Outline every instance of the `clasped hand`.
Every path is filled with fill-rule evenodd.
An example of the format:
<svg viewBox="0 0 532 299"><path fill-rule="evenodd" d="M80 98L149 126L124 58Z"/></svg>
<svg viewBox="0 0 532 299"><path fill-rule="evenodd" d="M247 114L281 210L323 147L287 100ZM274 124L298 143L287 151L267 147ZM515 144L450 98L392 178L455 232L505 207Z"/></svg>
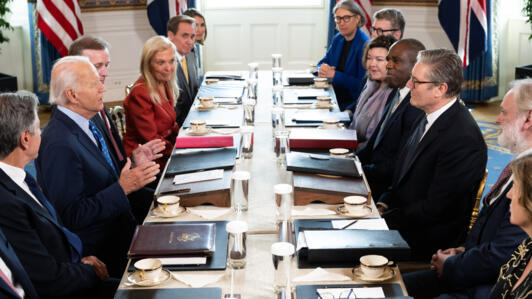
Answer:
<svg viewBox="0 0 532 299"><path fill-rule="evenodd" d="M333 78L335 73L335 67L329 65L325 63L322 63L319 68L318 71L318 76L320 77L329 78Z"/></svg>
<svg viewBox="0 0 532 299"><path fill-rule="evenodd" d="M436 272L437 272L438 278L442 276L444 264L447 259L448 258L455 255L462 253L465 251L465 247L458 247L456 248L451 248L444 250L439 250L432 256L431 260L431 264L430 269Z"/></svg>

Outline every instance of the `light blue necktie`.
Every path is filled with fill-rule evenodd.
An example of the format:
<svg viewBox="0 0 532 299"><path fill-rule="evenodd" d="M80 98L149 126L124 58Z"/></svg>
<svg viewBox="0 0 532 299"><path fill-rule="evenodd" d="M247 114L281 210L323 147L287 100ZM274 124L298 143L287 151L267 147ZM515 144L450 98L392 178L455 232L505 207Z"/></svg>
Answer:
<svg viewBox="0 0 532 299"><path fill-rule="evenodd" d="M98 146L107 162L115 172L115 174L118 174L113 163L111 158L109 152L102 134L95 125L92 121L89 121L89 128L92 133L98 144Z"/></svg>

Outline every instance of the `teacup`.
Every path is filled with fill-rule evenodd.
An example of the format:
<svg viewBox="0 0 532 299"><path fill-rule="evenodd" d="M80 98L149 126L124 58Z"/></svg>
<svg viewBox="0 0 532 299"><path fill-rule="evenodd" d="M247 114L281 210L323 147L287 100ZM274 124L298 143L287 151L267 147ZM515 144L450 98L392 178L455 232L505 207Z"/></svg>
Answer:
<svg viewBox="0 0 532 299"><path fill-rule="evenodd" d="M190 125L192 132L197 133L203 133L207 131L207 127L206 122L205 120L191 120L190 123Z"/></svg>
<svg viewBox="0 0 532 299"><path fill-rule="evenodd" d="M134 264L135 269L138 271L141 281L148 280L157 281L162 271L162 264L161 260L153 258L149 258L145 259L141 259Z"/></svg>
<svg viewBox="0 0 532 299"><path fill-rule="evenodd" d="M318 88L326 88L328 85L327 78L323 78L317 77L319 78L314 78L314 86Z"/></svg>
<svg viewBox="0 0 532 299"><path fill-rule="evenodd" d="M344 158L348 157L349 150L344 148L333 148L329 150L330 155L334 157L339 157Z"/></svg>
<svg viewBox="0 0 532 299"><path fill-rule="evenodd" d="M388 261L386 257L379 255L366 255L359 258L360 263L362 271L364 275L370 278L377 278L383 275L387 267Z"/></svg>
<svg viewBox="0 0 532 299"><path fill-rule="evenodd" d="M207 78L209 79L205 79L205 81L207 85L216 84L219 82L219 79L213 78Z"/></svg>
<svg viewBox="0 0 532 299"><path fill-rule="evenodd" d="M340 120L331 118L332 119L324 119L323 122L323 126L322 124L323 129L338 129L339 127L339 121Z"/></svg>
<svg viewBox="0 0 532 299"><path fill-rule="evenodd" d="M199 97L200 105L205 108L210 108L214 107L214 98L212 97Z"/></svg>
<svg viewBox="0 0 532 299"><path fill-rule="evenodd" d="M344 204L346 209L349 214L357 214L363 212L365 207L366 207L367 202L367 198L366 198L362 196L358 196L354 195L356 196L348 196L344 198Z"/></svg>
<svg viewBox="0 0 532 299"><path fill-rule="evenodd" d="M180 199L178 196L168 195L169 196L164 196L157 198L158 208L163 214L174 215L178 213L180 204Z"/></svg>
<svg viewBox="0 0 532 299"><path fill-rule="evenodd" d="M318 96L317 99L316 105L319 107L329 107L331 103L331 97L327 96Z"/></svg>

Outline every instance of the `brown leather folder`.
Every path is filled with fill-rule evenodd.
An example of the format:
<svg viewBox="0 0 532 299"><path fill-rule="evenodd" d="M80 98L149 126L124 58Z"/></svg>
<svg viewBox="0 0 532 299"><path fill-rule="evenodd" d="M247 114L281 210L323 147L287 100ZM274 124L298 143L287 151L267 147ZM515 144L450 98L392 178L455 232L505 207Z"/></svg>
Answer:
<svg viewBox="0 0 532 299"><path fill-rule="evenodd" d="M311 174L298 172L293 172L294 190L294 205L305 205L314 202L321 202L329 204L338 204L343 203L343 198L352 195L359 195L369 197L369 192L362 178L357 178L338 177L312 174Z"/></svg>
<svg viewBox="0 0 532 299"><path fill-rule="evenodd" d="M184 184L176 185L173 184L173 176L163 178L161 184L155 194L156 197L172 194L180 197L180 205L186 207L191 207L206 204L211 204L220 207L231 207L230 194L230 187L232 172L232 170L224 170L224 174L222 179Z"/></svg>
<svg viewBox="0 0 532 299"><path fill-rule="evenodd" d="M167 224L145 225L137 226L127 256L136 258L141 257L181 256L211 256L215 248L215 239L216 227L214 223L190 223L186 224Z"/></svg>
<svg viewBox="0 0 532 299"><path fill-rule="evenodd" d="M357 138L355 130L329 130L305 128L295 128L290 130L290 149L296 149L305 148L309 149L324 148L326 149L337 148L356 149L357 145Z"/></svg>

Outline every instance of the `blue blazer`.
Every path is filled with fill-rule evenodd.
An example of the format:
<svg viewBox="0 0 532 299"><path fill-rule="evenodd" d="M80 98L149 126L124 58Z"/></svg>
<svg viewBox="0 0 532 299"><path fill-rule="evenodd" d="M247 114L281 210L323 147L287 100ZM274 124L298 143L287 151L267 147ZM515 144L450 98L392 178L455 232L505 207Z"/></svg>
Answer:
<svg viewBox="0 0 532 299"><path fill-rule="evenodd" d="M359 29L357 29L343 72L339 71L336 71L333 79L333 87L340 86L349 90L352 99L343 99L343 101L338 99L339 103L338 103L342 111L347 106L358 99L364 83L366 70L362 63L362 58L365 45L369 38L364 32ZM322 63L326 63L331 66L337 67L340 59L342 49L345 39L339 32L332 39L331 44L324 57L318 62L316 70L320 67Z"/></svg>
<svg viewBox="0 0 532 299"><path fill-rule="evenodd" d="M118 260L124 262L134 226L134 221L128 199L118 181L118 177L105 159L98 148L79 126L60 110L56 110L52 116L50 122L44 130L38 158L36 162L37 177L44 193L54 207L67 228L78 235L82 241L84 246L83 255L95 255L107 264L110 271L115 273L112 266Z"/></svg>
<svg viewBox="0 0 532 299"><path fill-rule="evenodd" d="M36 291L33 286L27 274L18 258L13 249L4 235L0 229L0 256L11 272L15 283L20 284L24 290L25 294L25 298L39 298ZM0 280L0 298L21 298L16 294L14 293L10 286L1 279Z"/></svg>
<svg viewBox="0 0 532 299"><path fill-rule="evenodd" d="M0 169L0 225L7 239L12 246L38 293L41 297L64 296L80 297L73 295L81 292L85 292L97 286L100 280L96 275L91 266L82 263L76 264L71 262L72 260L70 245L61 227L44 207L42 207ZM33 288L28 289L23 285L26 292L32 292ZM4 247L6 243L3 239L1 242ZM39 298L33 293L33 298Z"/></svg>
<svg viewBox="0 0 532 299"><path fill-rule="evenodd" d="M506 263L515 249L527 236L525 232L520 228L510 223L510 213L509 209L510 201L506 196L511 187L511 183L507 188L492 204L483 207L477 220L471 231L467 237L464 245L466 249L464 253L450 257L445 262L441 279L450 290L459 290L467 288L477 288L476 294L484 290L486 299L491 288L485 288L481 285L493 285L497 280L501 266Z"/></svg>

